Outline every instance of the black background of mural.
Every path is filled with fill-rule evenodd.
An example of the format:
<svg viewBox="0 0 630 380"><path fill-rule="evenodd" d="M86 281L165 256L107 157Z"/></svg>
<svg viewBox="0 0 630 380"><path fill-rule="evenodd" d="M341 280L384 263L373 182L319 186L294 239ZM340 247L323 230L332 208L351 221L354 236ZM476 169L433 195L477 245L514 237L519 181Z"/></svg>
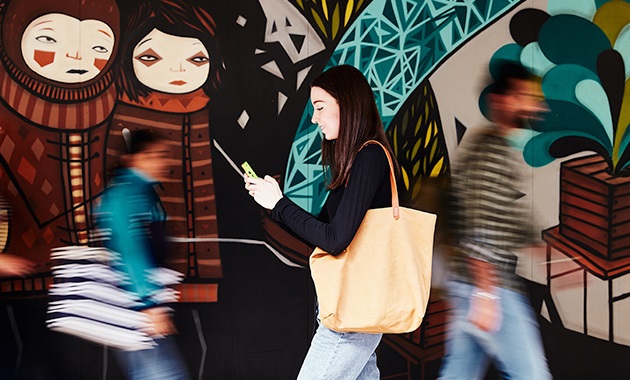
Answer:
<svg viewBox="0 0 630 380"><path fill-rule="evenodd" d="M307 270L287 267L262 246L225 243L221 249L224 274L219 290L219 303L176 305L176 323L180 332L178 339L193 379L202 368L205 379L291 379L295 377L308 346L313 326L313 290ZM297 84L290 79L283 81L261 69L261 65L273 58L287 72L294 73L309 65L314 65L306 82L323 69L332 51L332 46L306 62L294 66L279 46L263 43L265 20L259 4L256 0L197 1L213 13L218 24L225 69L222 75L222 86L212 97L210 108L212 135L237 164L247 159L259 174L281 175L285 168L292 140L308 96L308 88L295 89ZM44 299L0 299L0 379L12 379L15 362L19 361L21 379L120 379L122 375L110 353L93 344L47 330L44 323L46 303ZM541 319L541 329L552 373L556 379L622 379L630 372L630 348L596 339L564 329L558 317L551 311L552 325ZM260 210L242 189L242 180L216 149L213 158L214 162L220 237L261 238ZM436 378L439 361L432 362L421 371L383 345L379 350L379 362L383 376L392 379L409 379L405 371L410 370L413 378ZM540 310L542 298L551 297L543 287L531 284L533 302L536 310ZM277 90L291 95L281 114L277 114ZM245 130L235 122L244 108L249 114L250 120ZM136 1L120 0L121 15L126 14ZM235 21L240 14L248 20L245 27L238 26ZM254 50L265 47L265 53L257 55ZM19 328L19 337L12 328L14 322ZM199 341L201 331L205 341ZM487 378L496 378L494 372Z"/></svg>

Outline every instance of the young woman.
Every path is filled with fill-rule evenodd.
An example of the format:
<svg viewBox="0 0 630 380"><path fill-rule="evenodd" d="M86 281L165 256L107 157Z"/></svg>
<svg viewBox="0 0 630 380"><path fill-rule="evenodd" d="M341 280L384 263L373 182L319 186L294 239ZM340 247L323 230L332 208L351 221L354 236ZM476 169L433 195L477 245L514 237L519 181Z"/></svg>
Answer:
<svg viewBox="0 0 630 380"><path fill-rule="evenodd" d="M311 101L315 110L311 121L319 126L323 134L322 151L323 164L330 174L329 195L320 215L316 217L303 210L283 195L277 182L271 177L257 178L245 177L246 188L257 203L271 211L271 217L307 241L333 255L341 254L352 240L368 209L392 206L388 161L382 148L375 144L363 145L370 140L376 140L389 149L391 153L371 88L362 73L351 66L343 65L331 68L318 76L313 82L311 88ZM343 333L332 331L320 323L297 379L379 379L375 351L383 334Z"/></svg>

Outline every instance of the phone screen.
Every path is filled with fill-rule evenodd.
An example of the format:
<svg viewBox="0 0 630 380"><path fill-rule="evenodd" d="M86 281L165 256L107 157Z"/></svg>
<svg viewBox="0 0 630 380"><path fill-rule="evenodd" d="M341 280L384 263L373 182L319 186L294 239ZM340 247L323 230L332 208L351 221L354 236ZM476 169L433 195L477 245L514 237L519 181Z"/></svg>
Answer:
<svg viewBox="0 0 630 380"><path fill-rule="evenodd" d="M242 163L241 166L244 170L246 174L250 177L254 178L258 178L258 177L247 161L246 161Z"/></svg>

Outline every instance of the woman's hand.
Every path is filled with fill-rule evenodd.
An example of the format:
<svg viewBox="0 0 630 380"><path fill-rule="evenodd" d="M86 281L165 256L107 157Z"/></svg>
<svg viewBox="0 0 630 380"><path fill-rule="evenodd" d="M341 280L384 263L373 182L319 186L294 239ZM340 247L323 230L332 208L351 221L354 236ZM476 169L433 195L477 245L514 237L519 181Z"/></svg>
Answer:
<svg viewBox="0 0 630 380"><path fill-rule="evenodd" d="M278 201L283 198L283 194L277 181L272 177L267 175L263 178L255 178L244 175L245 187L257 203L263 207L270 210L274 208Z"/></svg>

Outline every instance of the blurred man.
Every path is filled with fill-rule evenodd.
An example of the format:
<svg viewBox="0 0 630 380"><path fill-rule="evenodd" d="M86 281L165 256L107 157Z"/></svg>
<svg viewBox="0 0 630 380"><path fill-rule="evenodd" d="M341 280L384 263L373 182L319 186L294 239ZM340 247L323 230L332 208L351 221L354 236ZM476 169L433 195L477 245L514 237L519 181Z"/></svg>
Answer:
<svg viewBox="0 0 630 380"><path fill-rule="evenodd" d="M142 305L138 309L142 311L150 318L152 328L149 332L153 337L156 344L155 348L131 351L117 350L116 356L130 379L188 379L187 371L173 336L175 332L170 310L162 304L164 298L161 292L163 286L151 277L159 265L159 244L155 244L155 238L151 233L155 224L164 223L166 216L155 188L168 170L167 162L169 150L165 141L160 140L147 130L137 130L131 134L129 144L129 153L120 158L120 167L116 170L114 179L108 188L96 215L96 223L105 246L120 254L121 265L117 269L129 275L130 282L127 287L129 291L136 294Z"/></svg>
<svg viewBox="0 0 630 380"><path fill-rule="evenodd" d="M8 202L2 194L0 194L0 277L4 277L25 276L33 272L35 265L32 261L17 255L6 253L9 244L9 235L11 220L11 208ZM0 134L4 132L0 127Z"/></svg>
<svg viewBox="0 0 630 380"><path fill-rule="evenodd" d="M5 277L24 276L28 274L32 273L34 267L34 263L28 260L18 256L9 254L0 253L0 277Z"/></svg>
<svg viewBox="0 0 630 380"><path fill-rule="evenodd" d="M489 118L494 124L475 135L462 149L462 153L453 169L452 181L454 202L451 206L455 227L455 245L458 253L454 259L453 277L449 284L453 313L447 334L446 353L440 373L440 379L478 379L484 377L490 361L506 378L536 380L550 378L535 314L526 295L522 279L515 274L517 259L514 252L533 242L532 216L519 199L523 195L518 191L519 171L508 137L511 133L525 125L527 120L538 118L546 109L541 97L540 86L522 66L505 62L497 71L495 81L485 97Z"/></svg>

